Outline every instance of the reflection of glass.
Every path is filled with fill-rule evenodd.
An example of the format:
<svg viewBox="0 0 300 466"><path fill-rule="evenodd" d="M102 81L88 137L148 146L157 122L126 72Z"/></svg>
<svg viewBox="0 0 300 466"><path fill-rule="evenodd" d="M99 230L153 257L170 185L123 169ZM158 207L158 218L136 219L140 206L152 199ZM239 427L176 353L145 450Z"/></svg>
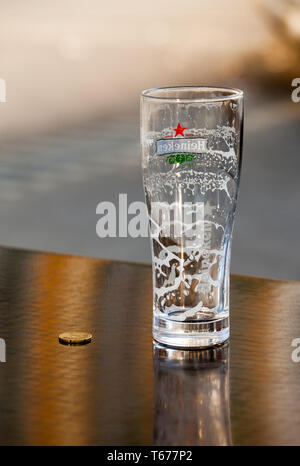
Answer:
<svg viewBox="0 0 300 466"><path fill-rule="evenodd" d="M177 347L206 347L226 341L229 335L229 270L232 230L238 192L242 145L243 93L239 90L219 88L184 87L146 90L141 96L141 136L143 177L151 231L153 279L153 337L161 343Z"/></svg>
<svg viewBox="0 0 300 466"><path fill-rule="evenodd" d="M228 367L229 351L228 345L197 351L186 351L167 348L154 343L153 348L154 372L154 426L153 441L155 445L231 445L230 413L229 402L229 371Z"/></svg>

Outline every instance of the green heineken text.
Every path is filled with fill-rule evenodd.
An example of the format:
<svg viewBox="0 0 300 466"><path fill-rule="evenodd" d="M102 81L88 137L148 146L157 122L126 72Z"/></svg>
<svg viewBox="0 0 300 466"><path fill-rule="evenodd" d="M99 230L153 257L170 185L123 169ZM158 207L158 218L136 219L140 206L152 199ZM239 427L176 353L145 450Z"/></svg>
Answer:
<svg viewBox="0 0 300 466"><path fill-rule="evenodd" d="M195 159L196 157L196 155L190 154L180 153L182 154L175 154L169 155L166 159L166 161L170 164L178 163L181 164L185 162L189 162Z"/></svg>

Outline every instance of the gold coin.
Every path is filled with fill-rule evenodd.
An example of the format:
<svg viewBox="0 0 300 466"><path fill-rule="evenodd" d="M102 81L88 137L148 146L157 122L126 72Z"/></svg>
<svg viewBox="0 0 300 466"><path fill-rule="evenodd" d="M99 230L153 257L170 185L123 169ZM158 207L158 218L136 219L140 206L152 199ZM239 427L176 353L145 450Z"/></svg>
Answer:
<svg viewBox="0 0 300 466"><path fill-rule="evenodd" d="M74 331L76 332L67 332L60 334L58 338L60 343L67 345L82 345L90 343L92 338L92 334L90 333L82 332L78 332Z"/></svg>

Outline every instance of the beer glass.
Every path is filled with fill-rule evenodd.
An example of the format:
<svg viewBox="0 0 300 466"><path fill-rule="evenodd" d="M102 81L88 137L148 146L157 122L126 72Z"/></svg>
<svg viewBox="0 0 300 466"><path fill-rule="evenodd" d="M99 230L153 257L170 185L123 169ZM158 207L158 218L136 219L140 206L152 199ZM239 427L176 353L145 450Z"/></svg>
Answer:
<svg viewBox="0 0 300 466"><path fill-rule="evenodd" d="M229 336L229 275L232 233L238 193L242 151L243 105L243 92L235 89L208 87L170 87L143 91L141 97L141 135L143 179L149 220L152 254L153 292L153 336L156 341L169 346L191 348L211 346L227 340Z"/></svg>

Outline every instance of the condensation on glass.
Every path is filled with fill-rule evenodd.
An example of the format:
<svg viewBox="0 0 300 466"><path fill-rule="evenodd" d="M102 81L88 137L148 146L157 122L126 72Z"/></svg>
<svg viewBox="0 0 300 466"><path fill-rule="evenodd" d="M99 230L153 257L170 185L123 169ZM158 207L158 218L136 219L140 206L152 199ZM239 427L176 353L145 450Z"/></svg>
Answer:
<svg viewBox="0 0 300 466"><path fill-rule="evenodd" d="M150 225L153 278L153 337L162 344L178 347L199 347L215 345L229 339L229 275L232 233L238 193L242 148L243 106L243 92L235 89L204 87L174 87L145 90L141 96L141 137L143 178Z"/></svg>

